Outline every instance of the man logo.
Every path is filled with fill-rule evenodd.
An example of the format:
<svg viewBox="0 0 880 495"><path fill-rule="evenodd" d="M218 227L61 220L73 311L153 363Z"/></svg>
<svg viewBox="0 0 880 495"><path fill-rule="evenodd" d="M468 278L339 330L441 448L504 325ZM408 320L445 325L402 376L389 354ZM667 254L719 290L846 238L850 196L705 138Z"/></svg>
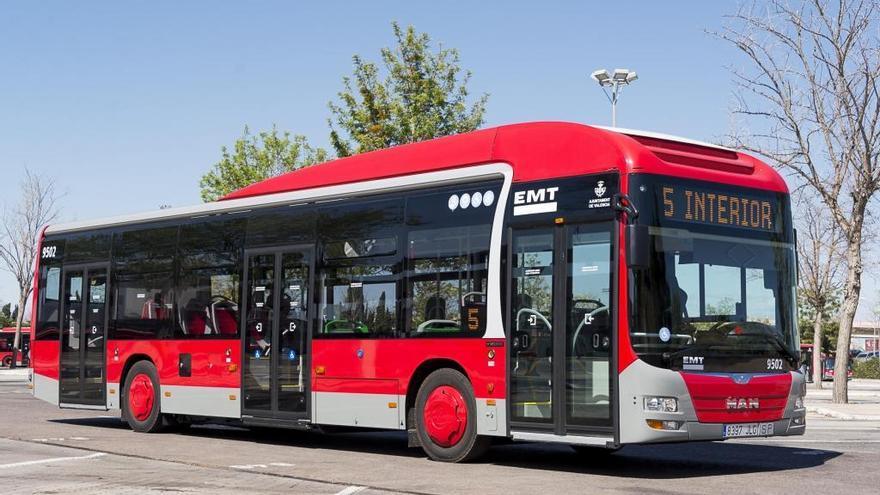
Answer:
<svg viewBox="0 0 880 495"><path fill-rule="evenodd" d="M758 398L745 398L727 397L725 401L726 408L729 410L733 410L760 409L760 403Z"/></svg>
<svg viewBox="0 0 880 495"><path fill-rule="evenodd" d="M594 189L594 190L596 197L603 197L607 190L604 184L604 181L599 180L601 181L598 181L597 185Z"/></svg>

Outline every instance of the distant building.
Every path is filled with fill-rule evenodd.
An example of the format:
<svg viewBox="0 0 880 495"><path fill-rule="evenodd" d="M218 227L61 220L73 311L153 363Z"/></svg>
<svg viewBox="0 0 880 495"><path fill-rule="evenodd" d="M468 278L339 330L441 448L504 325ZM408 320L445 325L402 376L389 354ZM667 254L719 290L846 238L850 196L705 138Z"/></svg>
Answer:
<svg viewBox="0 0 880 495"><path fill-rule="evenodd" d="M880 349L880 321L855 321L853 324L853 330L851 344L851 349L858 349L867 351L871 351Z"/></svg>

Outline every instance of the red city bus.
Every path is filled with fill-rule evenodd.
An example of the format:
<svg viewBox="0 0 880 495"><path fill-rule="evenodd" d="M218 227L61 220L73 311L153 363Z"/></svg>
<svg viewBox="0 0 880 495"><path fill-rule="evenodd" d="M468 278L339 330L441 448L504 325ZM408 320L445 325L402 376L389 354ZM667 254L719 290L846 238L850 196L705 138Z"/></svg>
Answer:
<svg viewBox="0 0 880 495"><path fill-rule="evenodd" d="M42 238L34 304L33 383L35 396L66 408L117 409L134 430L151 433L170 423L228 417L245 425L315 428L332 425L402 430L434 460L459 461L475 457L496 437L614 449L625 444L803 434L805 378L797 370L794 243L787 185L771 167L740 152L694 141L643 132L546 122L503 126L335 160L256 183L213 203L107 219L48 226Z"/></svg>
<svg viewBox="0 0 880 495"><path fill-rule="evenodd" d="M4 327L0 329L0 366L5 367L11 367L13 357L12 354L16 329L15 327ZM21 332L21 339L19 349L17 356L17 366L27 366L30 347L30 327L22 327Z"/></svg>

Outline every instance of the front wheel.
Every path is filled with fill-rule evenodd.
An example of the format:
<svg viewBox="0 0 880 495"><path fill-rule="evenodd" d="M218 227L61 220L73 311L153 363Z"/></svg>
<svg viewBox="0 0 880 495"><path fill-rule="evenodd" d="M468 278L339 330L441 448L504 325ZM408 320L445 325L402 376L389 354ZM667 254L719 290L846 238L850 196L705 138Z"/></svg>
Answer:
<svg viewBox="0 0 880 495"><path fill-rule="evenodd" d="M416 397L416 428L422 448L432 460L447 462L463 462L475 459L484 453L490 445L491 438L477 435L477 425L476 402L471 385L463 374L455 370L444 368L431 373L422 384Z"/></svg>
<svg viewBox="0 0 880 495"><path fill-rule="evenodd" d="M152 433L161 431L163 424L160 408L160 395L158 374L154 365L147 361L139 361L133 365L126 377L124 388L125 395L122 402L122 416L134 431L146 433Z"/></svg>

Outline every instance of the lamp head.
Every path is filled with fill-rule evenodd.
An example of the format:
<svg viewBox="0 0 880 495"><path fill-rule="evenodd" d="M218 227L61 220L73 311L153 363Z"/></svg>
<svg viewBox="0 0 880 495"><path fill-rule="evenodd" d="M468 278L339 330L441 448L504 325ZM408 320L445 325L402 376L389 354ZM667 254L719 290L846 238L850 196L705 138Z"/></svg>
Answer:
<svg viewBox="0 0 880 495"><path fill-rule="evenodd" d="M593 72L590 77L597 82L602 86L611 85L611 76L606 69L600 69Z"/></svg>
<svg viewBox="0 0 880 495"><path fill-rule="evenodd" d="M628 75L629 75L630 71L626 69L615 69L612 77L615 82L621 83L625 83Z"/></svg>

